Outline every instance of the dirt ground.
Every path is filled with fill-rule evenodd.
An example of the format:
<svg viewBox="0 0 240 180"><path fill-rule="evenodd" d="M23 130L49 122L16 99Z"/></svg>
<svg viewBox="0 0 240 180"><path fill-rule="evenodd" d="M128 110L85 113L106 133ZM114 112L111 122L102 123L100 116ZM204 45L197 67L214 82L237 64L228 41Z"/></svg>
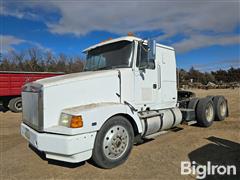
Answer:
<svg viewBox="0 0 240 180"><path fill-rule="evenodd" d="M9 179L164 179L195 179L194 175L186 175L184 176L180 174L180 165L181 161L194 161L199 164L207 164L207 161L211 161L212 164L233 165L237 165L237 175L230 179L240 179L240 126L240 89L227 89L225 90L195 90L198 96L215 95L223 95L228 99L230 112L230 116L224 122L216 122L209 128L202 128L195 126L180 125L178 131L172 131L157 137L153 140L134 147L128 160L122 165L113 169L105 170L95 167L87 162L74 165L55 161L48 161L42 156L37 155L33 150L29 148L26 140L20 135L19 128L21 120L21 113L0 112L0 152L1 156L0 161L0 177L2 180ZM218 177L208 176L208 179L218 179L224 178L219 176ZM230 177L224 177L226 179Z"/></svg>

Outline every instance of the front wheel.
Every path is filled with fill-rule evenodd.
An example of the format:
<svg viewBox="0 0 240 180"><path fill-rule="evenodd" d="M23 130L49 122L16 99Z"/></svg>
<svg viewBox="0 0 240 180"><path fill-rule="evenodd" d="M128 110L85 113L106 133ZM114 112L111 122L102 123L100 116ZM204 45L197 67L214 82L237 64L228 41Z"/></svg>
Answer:
<svg viewBox="0 0 240 180"><path fill-rule="evenodd" d="M130 122L125 118L121 116L115 116L111 118L102 126L96 137L93 151L92 160L96 165L102 168L106 168L107 169L115 167L125 162L127 159L131 151L133 144L134 138L134 134L132 126Z"/></svg>

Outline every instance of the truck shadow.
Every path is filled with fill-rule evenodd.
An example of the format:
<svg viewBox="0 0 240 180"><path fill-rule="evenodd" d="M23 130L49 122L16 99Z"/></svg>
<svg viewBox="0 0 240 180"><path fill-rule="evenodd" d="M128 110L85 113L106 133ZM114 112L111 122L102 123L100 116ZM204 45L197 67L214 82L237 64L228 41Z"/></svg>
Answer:
<svg viewBox="0 0 240 180"><path fill-rule="evenodd" d="M48 164L59 166L63 167L72 168L77 168L85 164L87 162L83 161L85 162L76 163L72 163L60 161L49 159L46 158L45 153L38 150L36 148L29 144L29 148L33 151L43 160L48 162Z"/></svg>
<svg viewBox="0 0 240 180"><path fill-rule="evenodd" d="M233 173L231 170L231 175L221 175L216 172L218 171L215 171L216 175L208 175L203 179L212 180L217 180L221 179L228 180L240 179L240 144L232 141L220 138L213 136L207 138L211 143L208 144L195 150L188 154L189 158L191 162L195 161L197 165L195 166L201 165L205 165L206 167L208 162L210 162L212 166L213 165L222 165L226 167L228 165L235 165L236 167L236 175L233 175Z"/></svg>

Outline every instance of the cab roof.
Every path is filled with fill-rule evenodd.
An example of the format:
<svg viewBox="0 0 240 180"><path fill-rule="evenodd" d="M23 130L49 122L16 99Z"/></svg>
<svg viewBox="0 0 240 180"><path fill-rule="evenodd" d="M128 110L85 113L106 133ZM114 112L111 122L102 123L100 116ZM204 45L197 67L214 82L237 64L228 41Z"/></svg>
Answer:
<svg viewBox="0 0 240 180"><path fill-rule="evenodd" d="M83 50L83 52L87 52L88 51L104 45L113 43L123 41L131 41L129 42L136 41L143 41L143 39L137 37L131 36L123 36L125 37L121 37L117 38L104 41L89 47ZM157 46L172 50L174 50L174 48L160 44L157 43ZM144 41L146 41L145 39Z"/></svg>

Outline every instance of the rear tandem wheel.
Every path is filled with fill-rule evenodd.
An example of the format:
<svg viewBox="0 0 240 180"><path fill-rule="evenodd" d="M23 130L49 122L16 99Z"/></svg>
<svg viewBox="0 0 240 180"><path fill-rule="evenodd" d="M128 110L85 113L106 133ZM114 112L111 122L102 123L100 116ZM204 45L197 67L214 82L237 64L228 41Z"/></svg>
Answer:
<svg viewBox="0 0 240 180"><path fill-rule="evenodd" d="M215 109L212 100L209 98L204 98L200 99L197 105L196 112L196 114L197 124L203 127L207 127L211 126L214 120L215 116Z"/></svg>

